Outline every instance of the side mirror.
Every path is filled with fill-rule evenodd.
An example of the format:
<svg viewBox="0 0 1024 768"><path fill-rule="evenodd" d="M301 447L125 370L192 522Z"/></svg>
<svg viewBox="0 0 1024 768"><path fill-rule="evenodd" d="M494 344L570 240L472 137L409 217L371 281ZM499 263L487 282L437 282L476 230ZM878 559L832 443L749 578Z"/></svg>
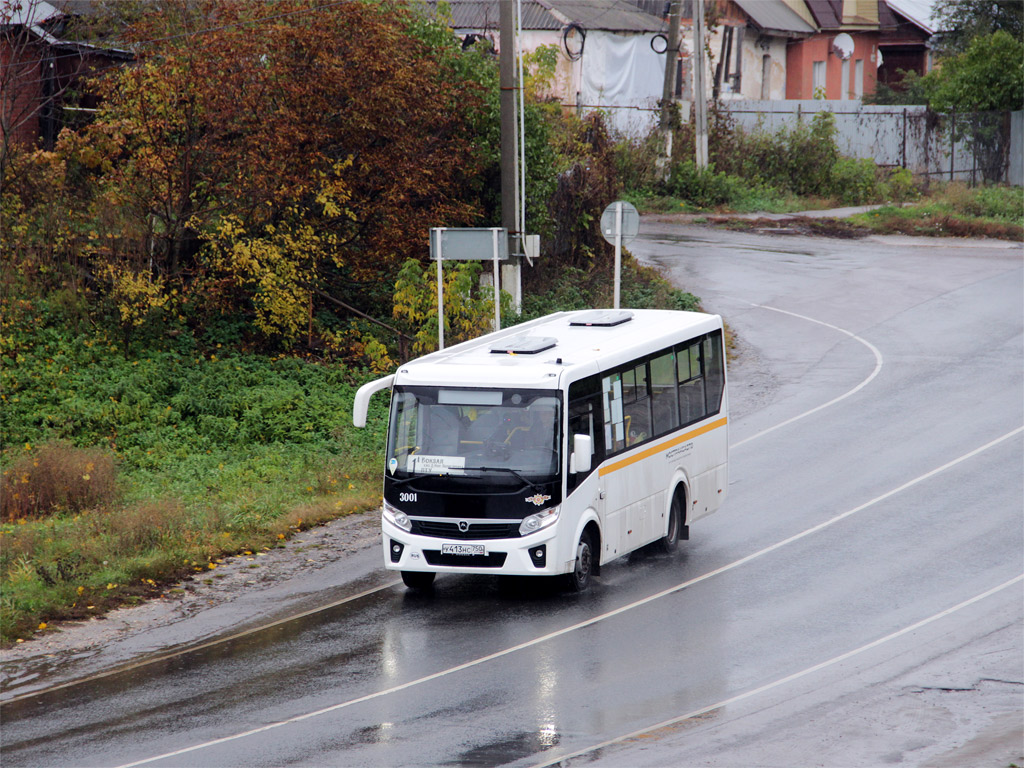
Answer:
<svg viewBox="0 0 1024 768"><path fill-rule="evenodd" d="M572 471L576 473L586 473L590 471L592 466L593 443L592 439L589 435L579 434L575 434L573 444Z"/></svg>
<svg viewBox="0 0 1024 768"><path fill-rule="evenodd" d="M361 386L357 391L354 399L353 408L353 423L355 427L362 428L366 425L368 407L369 401L373 394L383 389L391 387L395 378L394 374L367 383Z"/></svg>

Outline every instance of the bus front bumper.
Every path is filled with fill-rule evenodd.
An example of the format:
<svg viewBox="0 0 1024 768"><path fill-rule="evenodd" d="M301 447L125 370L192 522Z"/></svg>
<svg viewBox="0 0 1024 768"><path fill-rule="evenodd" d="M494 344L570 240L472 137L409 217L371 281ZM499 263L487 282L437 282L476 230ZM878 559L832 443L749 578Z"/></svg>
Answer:
<svg viewBox="0 0 1024 768"><path fill-rule="evenodd" d="M384 564L388 570L446 573L513 575L556 575L564 572L564 562L559 562L555 548L557 523L533 534L512 539L455 540L411 534L383 517L382 522Z"/></svg>

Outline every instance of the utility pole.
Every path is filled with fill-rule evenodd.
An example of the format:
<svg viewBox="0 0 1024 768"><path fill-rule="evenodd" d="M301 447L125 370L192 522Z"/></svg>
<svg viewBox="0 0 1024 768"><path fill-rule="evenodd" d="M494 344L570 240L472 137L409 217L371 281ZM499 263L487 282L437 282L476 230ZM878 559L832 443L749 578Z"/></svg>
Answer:
<svg viewBox="0 0 1024 768"><path fill-rule="evenodd" d="M671 162L673 145L673 129L672 120L675 104L676 79L680 45L680 30L681 0L673 0L670 5L669 18L669 32L666 53L663 93L661 104L659 127L664 141L662 154L657 162L666 177Z"/></svg>
<svg viewBox="0 0 1024 768"><path fill-rule="evenodd" d="M707 109L704 57L704 0L694 0L693 34L694 62L693 70L694 76L694 109L696 148L695 164L698 170L706 168L708 164L708 142Z"/></svg>
<svg viewBox="0 0 1024 768"><path fill-rule="evenodd" d="M501 227L507 230L512 240L523 234L516 229L516 197L516 108L514 8L513 0L499 0L499 39L500 129ZM502 279L518 307L521 300L520 273L519 258L511 255L515 250L509 247L510 260L508 266L501 267Z"/></svg>

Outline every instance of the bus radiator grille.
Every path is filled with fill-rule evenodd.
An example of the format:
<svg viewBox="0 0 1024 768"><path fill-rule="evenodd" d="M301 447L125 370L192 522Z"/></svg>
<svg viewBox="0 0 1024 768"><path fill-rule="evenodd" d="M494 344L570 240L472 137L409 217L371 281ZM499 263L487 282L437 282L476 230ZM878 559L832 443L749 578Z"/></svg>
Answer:
<svg viewBox="0 0 1024 768"><path fill-rule="evenodd" d="M500 523L488 524L471 524L466 532L459 531L457 523L453 523L431 521L413 520L412 533L425 536L455 540L496 539L515 538L519 537L519 523L509 524Z"/></svg>

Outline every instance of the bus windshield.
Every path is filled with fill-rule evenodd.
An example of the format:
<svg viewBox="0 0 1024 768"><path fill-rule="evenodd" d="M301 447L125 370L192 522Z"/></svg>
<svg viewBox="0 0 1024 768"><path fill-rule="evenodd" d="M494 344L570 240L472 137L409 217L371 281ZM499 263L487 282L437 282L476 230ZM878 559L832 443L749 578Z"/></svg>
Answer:
<svg viewBox="0 0 1024 768"><path fill-rule="evenodd" d="M559 474L561 446L561 397L556 391L520 389L466 389L439 387L410 386L395 388L392 399L387 458L388 473L396 479L440 475L472 477L487 476L490 482L506 476L512 484L518 481L538 482L553 479Z"/></svg>

